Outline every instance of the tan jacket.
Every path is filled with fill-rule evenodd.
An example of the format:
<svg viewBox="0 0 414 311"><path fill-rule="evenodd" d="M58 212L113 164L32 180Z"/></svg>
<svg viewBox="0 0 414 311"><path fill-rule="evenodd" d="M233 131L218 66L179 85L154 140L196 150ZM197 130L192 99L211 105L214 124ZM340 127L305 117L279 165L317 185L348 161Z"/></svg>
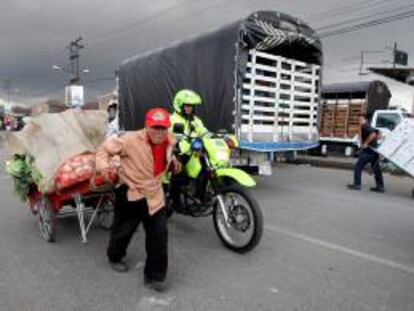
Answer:
<svg viewBox="0 0 414 311"><path fill-rule="evenodd" d="M165 199L161 180L164 173L154 177L154 166L151 146L148 141L146 130L144 129L139 131L129 132L120 137L112 137L106 140L98 149L96 153L96 167L97 171L103 171L109 167L109 161L112 156L118 155L120 158L120 166L119 175L121 182L128 186L128 201L135 201L144 198L147 200L150 215L153 215L165 205ZM166 168L168 168L172 159L172 153L175 140L173 135L169 133L169 143L167 149L167 164Z"/></svg>

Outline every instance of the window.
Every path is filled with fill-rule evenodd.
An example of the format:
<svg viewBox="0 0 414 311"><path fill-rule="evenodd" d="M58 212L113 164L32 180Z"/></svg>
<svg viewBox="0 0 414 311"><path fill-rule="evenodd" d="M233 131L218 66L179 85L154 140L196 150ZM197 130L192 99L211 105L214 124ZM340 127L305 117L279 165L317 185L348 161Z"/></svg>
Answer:
<svg viewBox="0 0 414 311"><path fill-rule="evenodd" d="M386 128L390 130L390 131L394 130L401 121L401 117L397 114L391 113L382 113L377 116L376 125L377 128Z"/></svg>

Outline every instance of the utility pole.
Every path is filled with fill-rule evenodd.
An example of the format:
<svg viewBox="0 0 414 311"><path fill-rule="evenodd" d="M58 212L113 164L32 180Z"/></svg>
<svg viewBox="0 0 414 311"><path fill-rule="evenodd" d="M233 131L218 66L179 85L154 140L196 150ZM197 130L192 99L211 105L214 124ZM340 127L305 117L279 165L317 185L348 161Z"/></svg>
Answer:
<svg viewBox="0 0 414 311"><path fill-rule="evenodd" d="M361 55L360 66L359 75L363 75L364 61L364 51L361 51Z"/></svg>
<svg viewBox="0 0 414 311"><path fill-rule="evenodd" d="M365 66L365 55L370 54L382 54L386 53L384 51L374 50L361 50L360 63L359 75L366 75L369 73L363 72L363 70Z"/></svg>
<svg viewBox="0 0 414 311"><path fill-rule="evenodd" d="M10 100L11 94L11 82L10 78L6 78L4 81L4 88L6 92L7 96L7 103L5 109L7 113L10 113L11 109L11 104Z"/></svg>
<svg viewBox="0 0 414 311"><path fill-rule="evenodd" d="M68 48L70 52L70 69L71 75L70 84L73 85L79 85L80 83L80 79L79 58L79 51L85 46L80 42L82 41L82 37L80 37L75 40L76 41L72 41L68 47Z"/></svg>
<svg viewBox="0 0 414 311"><path fill-rule="evenodd" d="M81 84L81 80L80 76L81 72L84 73L88 73L89 69L86 68L80 71L80 56L79 52L84 46L81 41L83 40L81 36L75 40L70 42L69 46L67 48L70 53L69 60L70 58L70 63L69 68L62 66L54 65L52 66L53 70L60 70L70 75L69 85L65 85L65 101L66 105L79 109L84 103L84 89Z"/></svg>
<svg viewBox="0 0 414 311"><path fill-rule="evenodd" d="M393 58L393 68L396 68L396 59L395 55L396 57L397 47L397 42L394 43Z"/></svg>

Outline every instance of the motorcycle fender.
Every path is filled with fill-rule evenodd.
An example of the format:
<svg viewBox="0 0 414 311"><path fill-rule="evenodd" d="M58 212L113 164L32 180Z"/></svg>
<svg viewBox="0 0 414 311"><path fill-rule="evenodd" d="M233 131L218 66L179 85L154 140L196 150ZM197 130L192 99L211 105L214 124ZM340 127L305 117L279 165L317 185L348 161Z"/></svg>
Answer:
<svg viewBox="0 0 414 311"><path fill-rule="evenodd" d="M218 169L215 174L219 177L227 177L231 178L237 182L241 185L247 187L252 187L256 186L256 181L248 174L242 170L234 168L221 168L223 169Z"/></svg>

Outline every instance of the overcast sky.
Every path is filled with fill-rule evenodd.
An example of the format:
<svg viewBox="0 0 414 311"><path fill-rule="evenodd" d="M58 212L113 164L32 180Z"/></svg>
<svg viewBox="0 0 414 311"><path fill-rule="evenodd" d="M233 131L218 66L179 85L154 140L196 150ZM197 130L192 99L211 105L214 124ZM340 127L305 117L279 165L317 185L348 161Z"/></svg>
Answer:
<svg viewBox="0 0 414 311"><path fill-rule="evenodd" d="M115 70L122 60L133 55L167 45L177 40L182 40L219 27L261 9L276 10L290 14L305 21L315 29L370 15L375 18L414 10L413 0L283 0L279 1L263 0L102 0L74 0L70 1L56 0L0 0L0 77L1 81L0 98L5 98L4 79L11 78L12 100L32 104L44 98L63 98L63 88L69 77L64 72L51 70L53 65L65 66L68 62L68 51L64 48L73 40L82 35L85 47L81 52L81 68L90 68L90 73L83 75L84 82L112 78ZM414 51L414 41L411 36L414 25L414 16L403 20L366 29L323 39L324 52L325 56L324 83L379 78L373 75L361 77L357 75L361 50L384 50L387 54L374 54L367 56L369 62L380 62L390 60L391 51L385 49L397 41L401 49L407 51L411 57L408 62L413 65ZM89 99L114 87L112 80L87 83L85 92ZM412 90L400 84L390 83L396 92L411 94ZM368 19L355 20L354 24ZM394 99L401 95L395 94Z"/></svg>

